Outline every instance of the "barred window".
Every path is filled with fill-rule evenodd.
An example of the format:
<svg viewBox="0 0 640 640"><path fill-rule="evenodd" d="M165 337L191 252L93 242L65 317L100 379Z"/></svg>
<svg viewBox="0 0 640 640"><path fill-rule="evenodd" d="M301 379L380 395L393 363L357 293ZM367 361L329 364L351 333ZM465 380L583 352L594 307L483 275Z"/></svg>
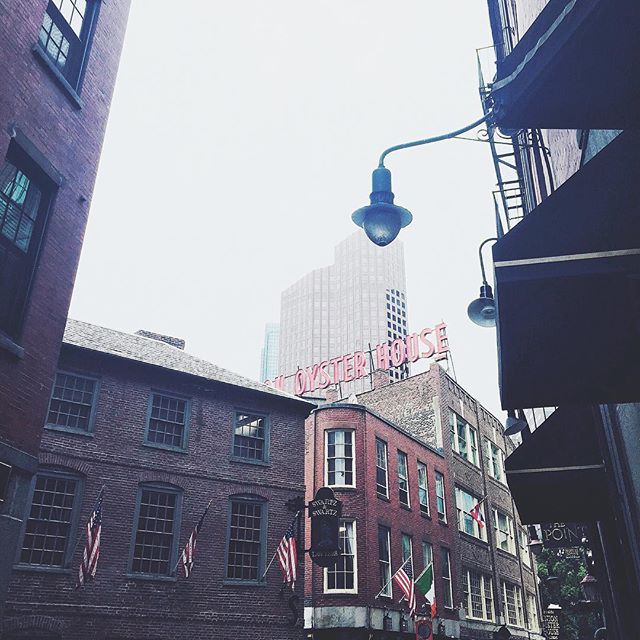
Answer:
<svg viewBox="0 0 640 640"><path fill-rule="evenodd" d="M523 626L522 596L520 588L513 584L503 581L503 609L504 609L508 624L516 626Z"/></svg>
<svg viewBox="0 0 640 640"><path fill-rule="evenodd" d="M178 531L177 512L180 495L178 491L152 487L141 487L138 497L137 519L132 561L132 572L136 573L156 575L170 575L172 571L172 562L175 552L176 542L176 532Z"/></svg>
<svg viewBox="0 0 640 640"><path fill-rule="evenodd" d="M390 597L392 597L391 574L390 536L390 530L386 527L379 525L378 530L379 569L379 587L381 590L380 595Z"/></svg>
<svg viewBox="0 0 640 640"><path fill-rule="evenodd" d="M186 400L175 397L153 393L151 399L151 403L146 436L146 441L153 444L172 448L185 449L186 445L187 410L188 404Z"/></svg>
<svg viewBox="0 0 640 640"><path fill-rule="evenodd" d="M353 448L353 430L331 430L326 432L326 470L327 484L330 486L355 486Z"/></svg>
<svg viewBox="0 0 640 640"><path fill-rule="evenodd" d="M74 508L78 491L78 480L67 476L42 474L37 476L32 501L30 513L26 523L20 559L21 564L61 567L65 565L66 554L70 546Z"/></svg>
<svg viewBox="0 0 640 640"><path fill-rule="evenodd" d="M47 425L66 427L88 432L90 428L96 385L96 381L90 378L66 373L57 372L51 396L47 418Z"/></svg>
<svg viewBox="0 0 640 640"><path fill-rule="evenodd" d="M399 502L409 508L410 505L408 473L407 454L399 450L397 453L398 476Z"/></svg>
<svg viewBox="0 0 640 640"><path fill-rule="evenodd" d="M419 461L417 464L418 472L418 490L420 510L422 514L429 515L430 511L429 506L427 470L427 466Z"/></svg>
<svg viewBox="0 0 640 640"><path fill-rule="evenodd" d="M463 602L467 617L484 620L493 621L494 617L493 603L492 584L491 577L472 570L465 570L463 573L463 582L464 598Z"/></svg>
<svg viewBox="0 0 640 640"><path fill-rule="evenodd" d="M233 446L233 456L253 461L267 461L267 419L265 416L240 412L236 412L235 417L234 437Z"/></svg>
<svg viewBox="0 0 640 640"><path fill-rule="evenodd" d="M388 463L387 446L386 442L376 438L376 487L377 493L385 497L389 497L388 490Z"/></svg>
<svg viewBox="0 0 640 640"><path fill-rule="evenodd" d="M332 567L325 569L325 592L344 592L357 593L357 566L356 543L356 526L355 521L349 520L341 520L339 530L339 540L341 555L336 564Z"/></svg>
<svg viewBox="0 0 640 640"><path fill-rule="evenodd" d="M435 474L436 490L437 504L437 508L438 516L441 521L446 522L446 509L445 494L444 477L442 473L436 471Z"/></svg>
<svg viewBox="0 0 640 640"><path fill-rule="evenodd" d="M237 499L231 501L227 559L227 578L231 580L242 580L257 581L260 577L260 571L263 563L264 513L265 503L246 499Z"/></svg>

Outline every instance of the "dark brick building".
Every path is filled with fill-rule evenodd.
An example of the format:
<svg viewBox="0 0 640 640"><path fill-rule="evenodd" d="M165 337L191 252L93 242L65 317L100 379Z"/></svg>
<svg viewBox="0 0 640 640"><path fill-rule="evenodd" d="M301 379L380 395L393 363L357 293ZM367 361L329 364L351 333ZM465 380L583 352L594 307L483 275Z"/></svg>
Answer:
<svg viewBox="0 0 640 640"><path fill-rule="evenodd" d="M307 501L323 486L331 486L343 504L340 533L343 555L335 568L323 569L308 562L305 589L305 626L317 638L381 638L384 630L385 637L415 637L406 602L397 604L403 594L396 585L388 585L380 596L376 596L410 555L416 577L433 559L439 620L453 633L456 622L451 578L458 573L457 556L454 552L457 538L451 476L448 464L443 454L399 426L361 404L334 403L320 406L307 420L306 458L308 462L306 472ZM419 595L419 607L426 601ZM311 542L307 533L307 548Z"/></svg>
<svg viewBox="0 0 640 640"><path fill-rule="evenodd" d="M0 535L5 553L0 554L0 614L11 569L11 563L25 509L30 479L37 466L37 453L78 262L129 10L129 0L33 0L29 2L0 1L0 226Z"/></svg>
<svg viewBox="0 0 640 640"><path fill-rule="evenodd" d="M436 363L432 363L428 371L399 382L382 386L358 396L358 402L389 420L438 451L447 476L446 495L453 562L453 607L446 623L448 635L467 640L488 640L498 625L506 624L515 638L539 638L539 601L535 569L529 552L527 531L521 524L506 482L504 459L514 446L504 437L502 424L473 398ZM486 526L480 528L468 512L483 499L480 510Z"/></svg>
<svg viewBox="0 0 640 640"><path fill-rule="evenodd" d="M114 639L227 638L300 638L301 628L293 626L287 597L279 595L282 578L276 562L262 582L261 575L293 517L285 502L304 495L304 420L312 406L303 400L243 378L185 353L183 341L144 332L130 335L70 320L67 327L39 454L40 467L30 492L31 509L24 524L7 600L4 633L6 638ZM102 548L96 580L76 590L76 578L84 541L83 529L102 485L104 489ZM211 506L198 539L194 572L188 580L174 571L178 555L210 499ZM301 565L296 593L302 594L303 569Z"/></svg>

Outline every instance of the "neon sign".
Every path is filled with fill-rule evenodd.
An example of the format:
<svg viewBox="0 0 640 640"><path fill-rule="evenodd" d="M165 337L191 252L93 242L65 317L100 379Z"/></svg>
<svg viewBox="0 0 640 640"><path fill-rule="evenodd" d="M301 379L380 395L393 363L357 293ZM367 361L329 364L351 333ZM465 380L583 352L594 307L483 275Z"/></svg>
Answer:
<svg viewBox="0 0 640 640"><path fill-rule="evenodd" d="M381 343L369 352L357 351L300 369L293 374L295 395L300 395L329 387L340 382L349 382L363 378L371 373L368 369L379 369L386 370L411 362L432 357L436 360L446 358L449 350L445 323L441 323L432 328L424 328L418 333L413 333L402 339ZM284 391L285 379L292 376L280 375L264 383Z"/></svg>

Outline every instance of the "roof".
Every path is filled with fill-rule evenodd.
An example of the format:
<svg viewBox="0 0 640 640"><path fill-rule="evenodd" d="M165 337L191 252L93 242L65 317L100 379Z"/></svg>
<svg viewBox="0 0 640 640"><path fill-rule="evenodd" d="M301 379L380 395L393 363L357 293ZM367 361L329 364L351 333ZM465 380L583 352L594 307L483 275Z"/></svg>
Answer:
<svg viewBox="0 0 640 640"><path fill-rule="evenodd" d="M293 395L276 389L267 385L244 377L187 353L179 348L145 336L130 334L68 318L62 344L104 354L193 376L206 380L255 391L286 400L308 405L312 404Z"/></svg>

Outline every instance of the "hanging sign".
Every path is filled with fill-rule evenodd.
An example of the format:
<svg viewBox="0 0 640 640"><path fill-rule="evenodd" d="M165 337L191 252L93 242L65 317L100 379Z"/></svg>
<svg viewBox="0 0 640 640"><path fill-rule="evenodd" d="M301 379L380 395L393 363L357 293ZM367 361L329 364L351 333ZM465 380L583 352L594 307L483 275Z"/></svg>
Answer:
<svg viewBox="0 0 640 640"><path fill-rule="evenodd" d="M575 547L583 544L583 539L588 538L588 534L587 525L582 523L566 522L559 522L555 523L541 523L542 537L543 546L550 549L554 548Z"/></svg>
<svg viewBox="0 0 640 640"><path fill-rule="evenodd" d="M313 562L318 565L324 567L334 566L340 556L339 532L340 518L342 514L342 502L336 498L332 488L322 487L316 493L314 498L308 505L311 522L311 546L309 554Z"/></svg>
<svg viewBox="0 0 640 640"><path fill-rule="evenodd" d="M560 622L558 612L554 610L543 610L543 630L547 640L560 640Z"/></svg>

